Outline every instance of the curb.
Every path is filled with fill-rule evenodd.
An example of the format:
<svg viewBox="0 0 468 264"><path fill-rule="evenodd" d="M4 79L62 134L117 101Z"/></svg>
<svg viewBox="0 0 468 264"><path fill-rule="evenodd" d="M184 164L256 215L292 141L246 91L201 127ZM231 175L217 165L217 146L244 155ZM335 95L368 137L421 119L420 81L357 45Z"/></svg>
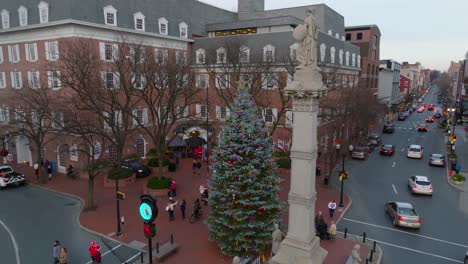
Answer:
<svg viewBox="0 0 468 264"><path fill-rule="evenodd" d="M58 191L53 189L42 186L35 183L28 183L30 186L41 189L47 191L74 199L78 200L80 203L80 212L77 217L77 221L81 229L85 231L100 237L105 238L114 242L118 244L121 244L126 246L132 249L142 252L147 253L146 250L138 249L134 247L127 243L118 240L113 238L106 235L90 229L82 225L80 221L80 217L84 207L85 202L84 201L81 197L71 194L63 192Z"/></svg>
<svg viewBox="0 0 468 264"><path fill-rule="evenodd" d="M451 182L449 174L449 166L446 166L446 179L448 184L452 187L458 190L459 191L463 192L465 191L464 188L462 188L458 186ZM445 155L447 158L447 147L445 145L446 140L447 142L447 137L448 136L444 135L444 140L443 145L444 143L444 149Z"/></svg>
<svg viewBox="0 0 468 264"><path fill-rule="evenodd" d="M377 260L375 262L376 264L380 264L382 260L383 256L383 250L380 246L380 245L377 244L376 246L377 250L375 250L380 252L380 254L378 256Z"/></svg>
<svg viewBox="0 0 468 264"><path fill-rule="evenodd" d="M352 200L350 196L346 194L347 198L348 196L349 201L348 205L346 205L338 218L335 222L336 225L340 224L339 223L347 212L351 206L352 204Z"/></svg>

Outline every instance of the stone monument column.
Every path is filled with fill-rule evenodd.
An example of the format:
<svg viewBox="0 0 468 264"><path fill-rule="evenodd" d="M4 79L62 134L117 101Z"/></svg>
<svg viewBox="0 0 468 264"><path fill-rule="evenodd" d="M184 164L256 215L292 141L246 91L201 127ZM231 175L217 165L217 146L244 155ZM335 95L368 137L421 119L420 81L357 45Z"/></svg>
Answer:
<svg viewBox="0 0 468 264"><path fill-rule="evenodd" d="M315 180L315 173L317 154L317 137L319 98L325 94L326 90L322 81L322 77L317 68L316 55L316 38L317 30L312 10L308 9L304 24L297 26L293 33L294 38L300 43L297 53L299 66L295 68L294 80L285 89L285 93L292 98L293 112L293 128L291 154L291 184L288 198L289 208L289 223L287 237L281 242L278 253L271 259L270 264L317 264L322 263L328 252L320 247L320 240L315 234L315 222L314 224L316 195Z"/></svg>

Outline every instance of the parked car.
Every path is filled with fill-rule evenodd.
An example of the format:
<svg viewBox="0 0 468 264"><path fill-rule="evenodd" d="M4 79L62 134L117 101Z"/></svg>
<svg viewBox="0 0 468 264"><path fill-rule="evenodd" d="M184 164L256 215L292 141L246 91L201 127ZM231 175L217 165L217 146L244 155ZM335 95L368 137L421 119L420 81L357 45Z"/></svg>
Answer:
<svg viewBox="0 0 468 264"><path fill-rule="evenodd" d="M433 111L435 107L435 105L434 104L430 104L428 107L428 111Z"/></svg>
<svg viewBox="0 0 468 264"><path fill-rule="evenodd" d="M25 178L24 174L18 172L14 172L12 168L12 167L5 165L1 166L0 167L0 189L10 186L15 186L17 187L22 185L25 184Z"/></svg>
<svg viewBox="0 0 468 264"><path fill-rule="evenodd" d="M391 124L385 124L383 128L383 133L393 133L394 131L394 126Z"/></svg>
<svg viewBox="0 0 468 264"><path fill-rule="evenodd" d="M441 113L440 112L436 112L434 115L434 118L439 119L442 117Z"/></svg>
<svg viewBox="0 0 468 264"><path fill-rule="evenodd" d="M428 130L428 129L427 125L423 124L420 124L419 126L418 124L417 131L422 132L427 132Z"/></svg>
<svg viewBox="0 0 468 264"><path fill-rule="evenodd" d="M423 106L422 106L416 111L419 113L421 113L425 111L425 107Z"/></svg>
<svg viewBox="0 0 468 264"><path fill-rule="evenodd" d="M398 121L403 121L407 119L407 115L403 114L405 113L400 113L398 117Z"/></svg>
<svg viewBox="0 0 468 264"><path fill-rule="evenodd" d="M429 179L425 176L412 175L408 180L408 187L414 195L415 194L422 194L431 195L432 197L433 192L433 188L431 183Z"/></svg>
<svg viewBox="0 0 468 264"><path fill-rule="evenodd" d="M351 157L354 159L359 159L363 160L367 158L368 154L368 150L367 147L361 146L357 146L353 149Z"/></svg>
<svg viewBox="0 0 468 264"><path fill-rule="evenodd" d="M410 145L408 148L407 153L407 157L410 158L416 158L421 159L423 156L423 147L420 145Z"/></svg>
<svg viewBox="0 0 468 264"><path fill-rule="evenodd" d="M429 158L429 165L432 166L440 166L445 167L445 156L441 154L431 154Z"/></svg>
<svg viewBox="0 0 468 264"><path fill-rule="evenodd" d="M394 145L386 144L387 145L382 145L382 146L379 153L382 155L387 155L391 156L393 155L395 151L395 147Z"/></svg>
<svg viewBox="0 0 468 264"><path fill-rule="evenodd" d="M410 203L402 202L390 201L385 204L385 210L391 219L394 226L399 226L403 227L419 229L421 227L422 219L418 214L414 207Z"/></svg>
<svg viewBox="0 0 468 264"><path fill-rule="evenodd" d="M151 173L151 169L140 162L136 160L124 160L122 163L122 167L131 169L135 174L136 177L139 178L146 177L150 175Z"/></svg>
<svg viewBox="0 0 468 264"><path fill-rule="evenodd" d="M426 123L433 123L435 119L434 116L428 116L430 117L426 118Z"/></svg>
<svg viewBox="0 0 468 264"><path fill-rule="evenodd" d="M379 136L374 134L375 135L370 135L368 138L369 143L375 146L376 146L380 145L382 141L380 137Z"/></svg>

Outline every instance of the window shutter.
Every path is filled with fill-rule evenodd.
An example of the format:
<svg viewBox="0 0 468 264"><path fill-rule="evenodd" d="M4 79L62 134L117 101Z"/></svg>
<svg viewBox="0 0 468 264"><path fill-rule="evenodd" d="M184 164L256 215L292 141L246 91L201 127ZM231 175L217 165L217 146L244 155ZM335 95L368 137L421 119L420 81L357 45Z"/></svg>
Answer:
<svg viewBox="0 0 468 264"><path fill-rule="evenodd" d="M48 85L49 88L53 88L52 76L52 72L51 71L47 71Z"/></svg>
<svg viewBox="0 0 468 264"><path fill-rule="evenodd" d="M285 126L288 127L292 127L293 125L293 113L290 109L289 111L286 111L286 115Z"/></svg>
<svg viewBox="0 0 468 264"><path fill-rule="evenodd" d="M3 51L3 47L0 46L0 63L3 63L4 61Z"/></svg>
<svg viewBox="0 0 468 264"><path fill-rule="evenodd" d="M230 112L230 108L226 106L226 120L229 116L230 118L231 113Z"/></svg>
<svg viewBox="0 0 468 264"><path fill-rule="evenodd" d="M200 104L196 104L196 117L201 118L201 105Z"/></svg>
<svg viewBox="0 0 468 264"><path fill-rule="evenodd" d="M34 61L38 61L38 56L39 58L38 54L37 43L33 43L34 57Z"/></svg>
<svg viewBox="0 0 468 264"><path fill-rule="evenodd" d="M49 43L51 42L45 42L45 50L46 60L50 60L50 48Z"/></svg>
<svg viewBox="0 0 468 264"><path fill-rule="evenodd" d="M106 72L105 71L101 71L101 79L103 84L103 88L107 89L106 74Z"/></svg>
<svg viewBox="0 0 468 264"><path fill-rule="evenodd" d="M263 89L267 89L267 76L266 74L262 74L262 87Z"/></svg>
<svg viewBox="0 0 468 264"><path fill-rule="evenodd" d="M107 112L103 112L103 117L104 115L103 121L104 129L109 129L110 127L107 121L108 121L109 115L109 113Z"/></svg>
<svg viewBox="0 0 468 264"><path fill-rule="evenodd" d="M221 110L220 106L216 106L216 117L217 119L221 119Z"/></svg>
<svg viewBox="0 0 468 264"><path fill-rule="evenodd" d="M60 59L59 58L59 52L58 41L53 41L55 42L52 42L53 44L54 49L53 47L54 56L53 54L54 60Z"/></svg>
<svg viewBox="0 0 468 264"><path fill-rule="evenodd" d="M121 110L117 110L116 112L115 110L115 121L117 126L120 127L122 126L122 112Z"/></svg>
<svg viewBox="0 0 468 264"><path fill-rule="evenodd" d="M138 125L138 119L137 121L138 113L138 109L134 109L132 110L133 120L133 125L136 126Z"/></svg>
<svg viewBox="0 0 468 264"><path fill-rule="evenodd" d="M142 111L142 123L146 125L147 123L148 125L148 108L143 108Z"/></svg>
<svg viewBox="0 0 468 264"><path fill-rule="evenodd" d="M277 108L272 108L273 120L273 122L277 122L278 119L277 114Z"/></svg>
<svg viewBox="0 0 468 264"><path fill-rule="evenodd" d="M30 87L30 88L34 88L33 78L32 74L33 76L33 72L29 72L28 70L27 75L28 79L28 83Z"/></svg>
<svg viewBox="0 0 468 264"><path fill-rule="evenodd" d="M12 51L11 53L12 46L9 45L8 48L9 62L13 62L12 57Z"/></svg>
<svg viewBox="0 0 468 264"><path fill-rule="evenodd" d="M19 45L18 44L13 47L16 49L16 54L17 58L16 56L16 62L19 62L21 60L20 57Z"/></svg>
<svg viewBox="0 0 468 264"><path fill-rule="evenodd" d="M118 74L117 73L113 73L114 87L115 89L119 89L120 87L120 79Z"/></svg>
<svg viewBox="0 0 468 264"><path fill-rule="evenodd" d="M14 72L11 72L11 84L13 88L16 88L15 81L15 79Z"/></svg>
<svg viewBox="0 0 468 264"><path fill-rule="evenodd" d="M112 45L113 49L112 51L113 53L114 60L117 60L119 57L119 49L118 44L114 44Z"/></svg>
<svg viewBox="0 0 468 264"><path fill-rule="evenodd" d="M105 59L105 43L101 42L99 43L100 51L100 59L104 61Z"/></svg>
<svg viewBox="0 0 468 264"><path fill-rule="evenodd" d="M28 46L32 45L27 43L24 45L25 49L25 55L26 61L30 61L30 47Z"/></svg>
<svg viewBox="0 0 468 264"><path fill-rule="evenodd" d="M37 84L37 88L41 88L40 75L39 71L36 71L35 74L36 74Z"/></svg>
<svg viewBox="0 0 468 264"><path fill-rule="evenodd" d="M60 88L61 86L61 73L60 71L56 71L57 80L57 84L58 84L56 88Z"/></svg>

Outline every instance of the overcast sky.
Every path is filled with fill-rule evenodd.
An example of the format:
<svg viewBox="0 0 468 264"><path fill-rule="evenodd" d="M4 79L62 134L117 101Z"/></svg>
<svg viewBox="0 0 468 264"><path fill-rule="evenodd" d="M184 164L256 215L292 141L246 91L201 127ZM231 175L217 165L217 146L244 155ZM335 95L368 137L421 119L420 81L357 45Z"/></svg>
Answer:
<svg viewBox="0 0 468 264"><path fill-rule="evenodd" d="M418 61L426 68L442 70L447 70L450 62L464 59L465 54L468 50L468 0L449 0L445 1L427 0L323 0L319 1L313 0L265 0L266 9L273 9L322 3L326 4L345 17L345 26L372 24L378 25L382 34L380 59L393 59L400 62L407 61L411 63ZM205 2L230 10L237 11L237 0L201 0Z"/></svg>

